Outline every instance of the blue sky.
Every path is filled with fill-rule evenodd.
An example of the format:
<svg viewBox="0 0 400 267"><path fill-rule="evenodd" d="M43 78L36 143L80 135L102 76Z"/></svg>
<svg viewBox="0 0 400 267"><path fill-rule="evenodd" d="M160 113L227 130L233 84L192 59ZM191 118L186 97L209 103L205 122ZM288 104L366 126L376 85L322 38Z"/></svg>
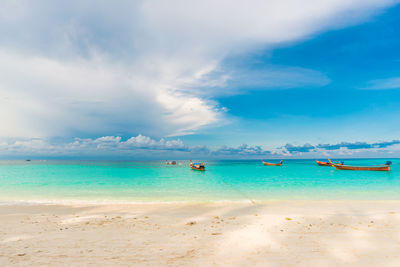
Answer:
<svg viewBox="0 0 400 267"><path fill-rule="evenodd" d="M279 83L265 90L252 90L252 85L239 85L246 93L218 98L219 103L229 110L230 115L240 118L240 122L227 127L223 130L229 140L230 136L246 139L246 132L251 131L250 136L260 144L269 145L271 139L276 140L274 145L288 141L300 144L326 142L356 141L372 142L395 139L400 135L400 80L391 89L379 85L387 81L400 77L400 27L395 25L400 25L400 6L396 6L360 24L315 35L304 40L282 45L273 49L260 52L241 59L248 64L247 68L255 70L292 66L318 71L329 80L316 85L294 83L292 88L281 87ZM378 85L375 89L370 87L374 84Z"/></svg>
<svg viewBox="0 0 400 267"><path fill-rule="evenodd" d="M249 68L256 70L262 68L293 66L314 70L319 72L327 78L328 82L315 86L301 83L299 87L287 88L281 88L278 83L267 90L256 90L234 96L224 96L218 99L219 103L228 109L231 115L240 117L242 121L250 120L250 123L242 122L247 130L258 131L261 137L267 139L272 136L266 132L273 131L272 126L279 128L278 135L295 142L341 141L345 139L349 141L376 141L380 139L397 138L400 133L399 116L400 108L400 82L392 88L386 88L377 86L376 90L368 89L372 84L400 77L400 26L400 7L396 6L358 25L316 35L301 41L283 45L270 51L253 55L243 59L250 64ZM298 135L293 136L294 127L298 131ZM243 86L244 91L249 87ZM238 125L239 129L244 126Z"/></svg>
<svg viewBox="0 0 400 267"><path fill-rule="evenodd" d="M83 1L55 2L3 1L0 15L0 158L141 158L190 157L213 158L261 158L364 157L400 157L400 65L400 5L395 1L303 1L251 1L245 2L217 1L169 1L150 0L131 2Z"/></svg>

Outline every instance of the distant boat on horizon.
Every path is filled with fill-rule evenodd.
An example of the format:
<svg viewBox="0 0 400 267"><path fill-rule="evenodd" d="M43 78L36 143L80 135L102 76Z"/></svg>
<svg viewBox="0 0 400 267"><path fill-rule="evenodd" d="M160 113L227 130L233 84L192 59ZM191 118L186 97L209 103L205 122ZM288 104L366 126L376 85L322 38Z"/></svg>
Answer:
<svg viewBox="0 0 400 267"><path fill-rule="evenodd" d="M283 162L283 160L282 160L278 163L273 163L265 162L262 160L261 160L264 166L282 166Z"/></svg>
<svg viewBox="0 0 400 267"><path fill-rule="evenodd" d="M176 165L177 164L176 161L166 161L166 164L169 165Z"/></svg>

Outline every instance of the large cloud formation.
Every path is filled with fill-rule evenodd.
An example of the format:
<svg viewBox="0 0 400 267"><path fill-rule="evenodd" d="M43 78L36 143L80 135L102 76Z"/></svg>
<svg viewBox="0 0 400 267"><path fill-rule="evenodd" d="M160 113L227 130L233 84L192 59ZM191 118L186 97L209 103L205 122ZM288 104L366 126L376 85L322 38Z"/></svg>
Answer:
<svg viewBox="0 0 400 267"><path fill-rule="evenodd" d="M3 0L0 11L0 137L24 138L83 137L115 135L130 136L141 133L159 138L166 136L190 134L203 127L210 126L224 120L224 109L212 100L215 93L212 88L225 88L216 92L229 94L231 89L228 82L237 71L223 69L221 63L227 58L266 48L271 48L280 43L299 40L321 31L341 27L361 21L393 3L391 0L334 0L234 1L228 0L210 1L159 0L133 1L53 1ZM265 88L279 84L275 77L284 77L285 81L293 77L307 83L325 84L328 80L312 70L294 68L265 71ZM287 87L296 87L290 82L282 82Z"/></svg>

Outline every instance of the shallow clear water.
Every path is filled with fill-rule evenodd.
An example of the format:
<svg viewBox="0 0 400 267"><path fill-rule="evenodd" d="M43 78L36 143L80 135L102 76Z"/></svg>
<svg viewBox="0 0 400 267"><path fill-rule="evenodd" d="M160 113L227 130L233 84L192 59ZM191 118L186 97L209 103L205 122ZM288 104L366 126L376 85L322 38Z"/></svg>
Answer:
<svg viewBox="0 0 400 267"><path fill-rule="evenodd" d="M312 160L285 160L283 166L263 166L260 161L205 161L207 170L203 172L191 170L187 161L179 161L177 166L167 166L164 161L32 161L0 161L0 201L62 201L66 200L89 201L209 201L230 200L239 201L244 200L309 199L380 199L385 200L400 199L400 159L390 159L393 163L391 172L357 171L344 171L336 170L332 167L320 167ZM387 159L366 159L362 160L344 160L347 165L372 165L385 163Z"/></svg>

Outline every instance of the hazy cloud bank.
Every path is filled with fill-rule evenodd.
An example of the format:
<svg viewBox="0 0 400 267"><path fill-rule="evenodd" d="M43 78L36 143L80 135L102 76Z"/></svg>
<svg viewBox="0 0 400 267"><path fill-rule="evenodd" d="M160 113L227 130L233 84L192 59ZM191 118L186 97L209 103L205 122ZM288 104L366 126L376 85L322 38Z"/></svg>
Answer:
<svg viewBox="0 0 400 267"><path fill-rule="evenodd" d="M11 142L0 142L0 157L4 159L15 158L25 158L29 157L46 159L55 158L63 158L84 159L88 158L115 159L151 159L174 158L181 159L193 157L205 158L236 159L285 158L305 157L306 158L331 156L335 157L353 156L362 155L366 152L371 156L378 156L383 154L400 153L400 140L385 141L372 143L360 142L342 142L338 144L323 144L313 145L307 144L299 146L288 144L282 147L275 149L266 149L261 146L253 146L245 144L235 147L223 146L215 148L211 148L203 145L195 146L189 146L185 144L179 139L175 139L167 140L162 138L157 140L140 134L125 140L118 136L106 136L94 139L87 138L87 139L76 138L72 141L68 142L52 142L48 140L40 139L35 139L19 140Z"/></svg>
<svg viewBox="0 0 400 267"><path fill-rule="evenodd" d="M400 144L400 140L393 140L391 141L385 141L372 143L362 142L343 142L336 144L321 144L315 145L307 144L298 146L290 144L287 144L284 146L282 148L292 154L305 153L311 152L320 153L327 156L329 151L340 151L340 153L345 153L347 150L347 154L353 154L352 150L371 150L370 152L378 151L379 149L392 147L392 146Z"/></svg>

